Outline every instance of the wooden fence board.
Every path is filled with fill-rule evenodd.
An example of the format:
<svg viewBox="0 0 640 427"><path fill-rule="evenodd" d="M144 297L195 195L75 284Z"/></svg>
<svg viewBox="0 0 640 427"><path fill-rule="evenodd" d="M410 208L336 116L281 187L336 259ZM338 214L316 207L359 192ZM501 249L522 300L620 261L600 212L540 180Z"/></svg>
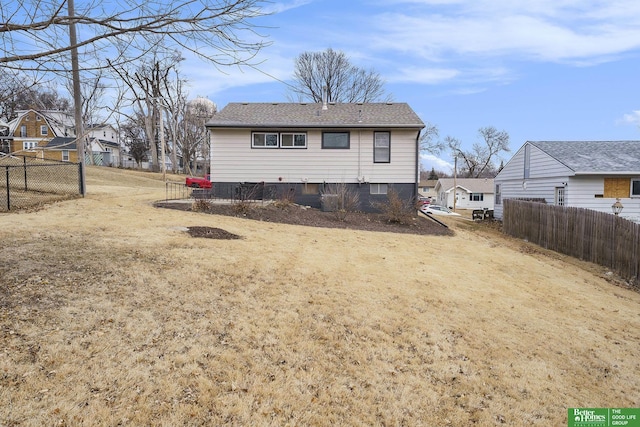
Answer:
<svg viewBox="0 0 640 427"><path fill-rule="evenodd" d="M529 241L545 248L610 268L625 278L637 283L640 278L640 225L617 216L602 212L580 208L557 206L520 200L506 199L503 203L503 229L506 234Z"/></svg>

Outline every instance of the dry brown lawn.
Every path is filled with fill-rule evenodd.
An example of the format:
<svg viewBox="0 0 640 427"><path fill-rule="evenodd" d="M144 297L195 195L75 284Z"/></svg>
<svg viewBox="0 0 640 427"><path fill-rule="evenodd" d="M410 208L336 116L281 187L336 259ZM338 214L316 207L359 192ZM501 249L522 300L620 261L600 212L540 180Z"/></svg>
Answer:
<svg viewBox="0 0 640 427"><path fill-rule="evenodd" d="M230 425L317 426L351 425L368 426L566 425L569 407L640 407L640 294L607 276L605 271L462 222L453 223L455 236L431 236L304 227L152 207L153 201L164 198L164 187L158 176L128 171L88 168L88 197L50 205L32 212L0 213L0 426ZM234 240L193 238L184 230L192 226L213 227L242 237Z"/></svg>

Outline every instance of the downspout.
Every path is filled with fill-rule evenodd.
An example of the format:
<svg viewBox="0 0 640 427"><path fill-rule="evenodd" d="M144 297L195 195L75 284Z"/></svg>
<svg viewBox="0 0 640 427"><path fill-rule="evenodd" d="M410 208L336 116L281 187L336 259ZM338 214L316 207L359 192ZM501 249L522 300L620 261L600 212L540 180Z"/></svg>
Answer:
<svg viewBox="0 0 640 427"><path fill-rule="evenodd" d="M358 135L358 168L357 177L356 177L358 182L361 183L362 172L361 167L361 130L359 130Z"/></svg>
<svg viewBox="0 0 640 427"><path fill-rule="evenodd" d="M416 180L414 184L414 197L417 201L419 194L419 176L420 172L419 165L419 154L420 142L419 144L421 130L418 130L416 138L416 151L415 172L414 176Z"/></svg>

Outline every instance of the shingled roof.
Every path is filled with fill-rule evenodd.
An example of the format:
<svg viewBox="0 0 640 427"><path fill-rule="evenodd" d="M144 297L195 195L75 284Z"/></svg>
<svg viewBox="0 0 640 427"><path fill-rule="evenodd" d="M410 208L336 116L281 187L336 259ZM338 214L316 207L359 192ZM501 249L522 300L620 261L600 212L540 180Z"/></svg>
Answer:
<svg viewBox="0 0 640 427"><path fill-rule="evenodd" d="M640 172L640 141L529 141L528 143L536 147L563 164L578 174Z"/></svg>
<svg viewBox="0 0 640 427"><path fill-rule="evenodd" d="M326 110L321 103L230 103L207 122L206 126L217 128L223 127L282 128L363 128L384 127L423 129L424 124L414 111L405 103L362 103L328 104Z"/></svg>

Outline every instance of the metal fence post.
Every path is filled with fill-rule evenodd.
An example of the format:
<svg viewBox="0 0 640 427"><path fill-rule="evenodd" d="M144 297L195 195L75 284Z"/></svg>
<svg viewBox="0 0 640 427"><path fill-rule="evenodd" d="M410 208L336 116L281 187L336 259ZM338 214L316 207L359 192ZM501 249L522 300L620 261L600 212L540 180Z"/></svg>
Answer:
<svg viewBox="0 0 640 427"><path fill-rule="evenodd" d="M5 167L6 173L6 183L7 203L7 210L10 210L10 195L9 176L9 167L7 166Z"/></svg>
<svg viewBox="0 0 640 427"><path fill-rule="evenodd" d="M24 187L25 191L28 191L27 182L27 168L26 161L26 157L27 156L23 157L24 179Z"/></svg>
<svg viewBox="0 0 640 427"><path fill-rule="evenodd" d="M80 195L85 196L85 191L84 193L85 186L83 180L84 175L83 171L83 167L84 163L79 161L78 166L78 173L79 193Z"/></svg>

